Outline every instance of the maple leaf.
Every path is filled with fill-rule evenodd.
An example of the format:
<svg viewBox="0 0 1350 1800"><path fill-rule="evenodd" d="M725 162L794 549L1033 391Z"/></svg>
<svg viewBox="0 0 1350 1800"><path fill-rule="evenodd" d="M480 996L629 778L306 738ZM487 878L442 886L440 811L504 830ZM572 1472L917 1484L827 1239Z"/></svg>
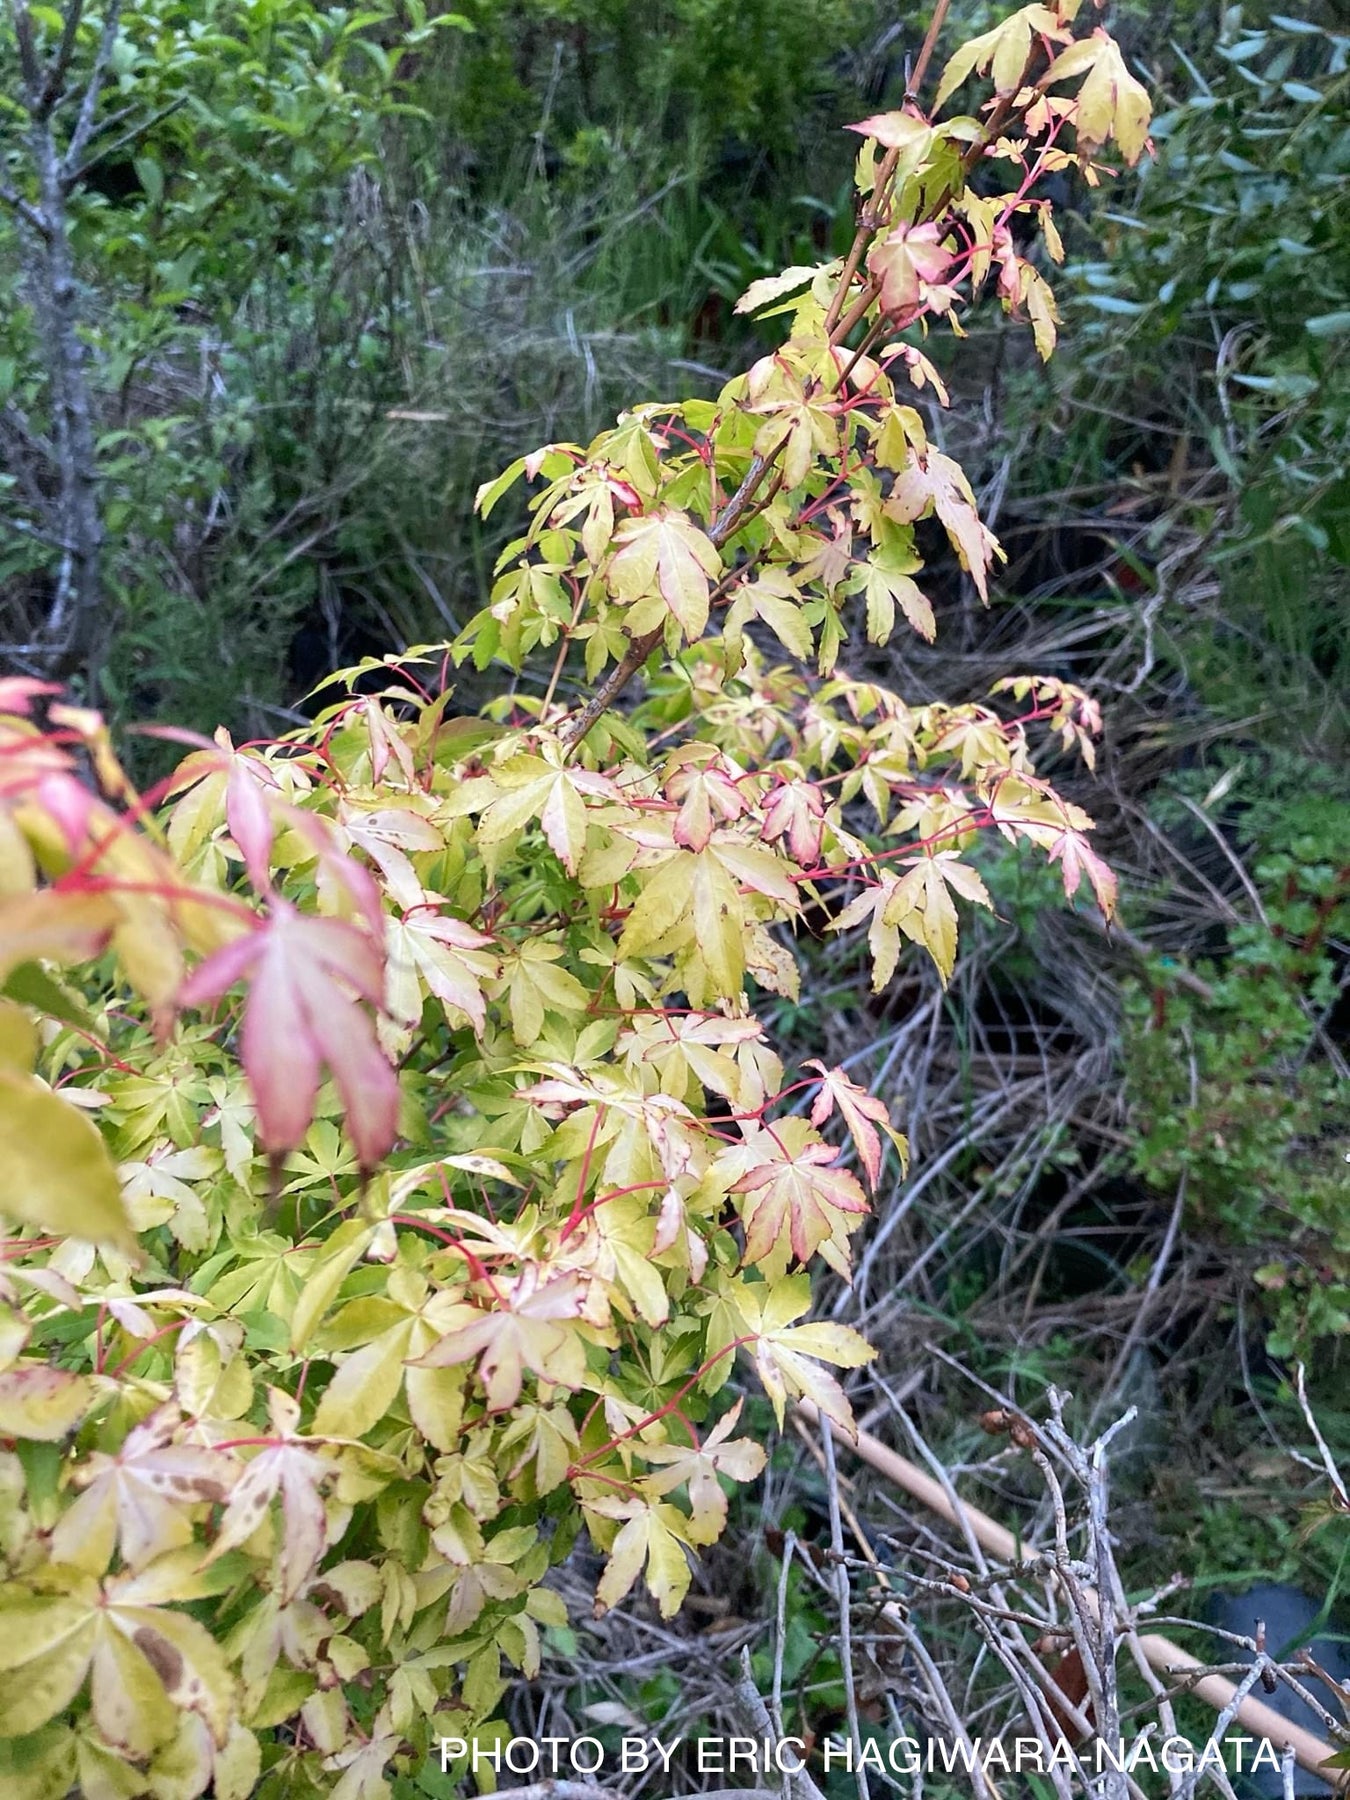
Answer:
<svg viewBox="0 0 1350 1800"><path fill-rule="evenodd" d="M745 968L746 910L740 891L741 884L795 910L800 903L778 857L727 834L720 834L701 852L679 851L651 873L630 911L618 948L619 957L669 954L692 946L693 953L685 971L686 986L695 1005L712 996L735 998L741 991Z"/></svg>
<svg viewBox="0 0 1350 1800"><path fill-rule="evenodd" d="M341 830L348 843L362 850L380 870L388 891L399 907L409 912L424 904L427 898L408 853L430 853L444 849L444 838L432 821L410 807L359 806L345 801L338 813Z"/></svg>
<svg viewBox="0 0 1350 1800"><path fill-rule="evenodd" d="M383 995L384 973L379 954L367 935L345 921L301 915L290 903L277 898L261 927L215 952L183 983L179 1002L187 1007L215 1000L242 978L250 983L241 1038L241 1058L253 1093L263 1145L273 1155L289 1151L301 1142L314 1114L322 1066L328 1065L344 1104L347 1124L361 1166L372 1168L392 1145L397 1132L399 1098L396 1074L378 1047L371 1020L351 996L351 991L377 1005Z"/></svg>
<svg viewBox="0 0 1350 1800"><path fill-rule="evenodd" d="M532 937L522 943L514 953L502 958L501 977L508 993L512 1034L519 1045L528 1046L536 1042L544 1030L546 1010L569 1015L584 1012L592 1000L588 991L570 972L556 966L564 954L563 946Z"/></svg>
<svg viewBox="0 0 1350 1800"><path fill-rule="evenodd" d="M1053 351L1057 338L1058 312L1053 292L1039 272L1029 265L1024 265L1022 279L1022 298L1032 323L1035 343L1042 360L1048 360Z"/></svg>
<svg viewBox="0 0 1350 1800"><path fill-rule="evenodd" d="M189 1319L177 1336L174 1359L174 1392L179 1404L191 1419L231 1420L242 1416L252 1404L254 1385L248 1361L243 1354L245 1327L235 1319L226 1318L213 1323Z"/></svg>
<svg viewBox="0 0 1350 1800"><path fill-rule="evenodd" d="M189 1183L202 1181L219 1173L224 1161L220 1152L200 1145L184 1150L158 1147L146 1161L123 1163L119 1168L123 1196L136 1231L145 1231L166 1223L177 1240L186 1248L198 1250L206 1247L209 1236L208 1216L201 1197Z"/></svg>
<svg viewBox="0 0 1350 1800"><path fill-rule="evenodd" d="M1032 324L1036 347L1043 360L1048 360L1056 344L1059 316L1053 292L1046 281L1030 263L1015 255L1010 234L1004 226L996 232L995 253L1000 264L998 288L1006 311L1011 312L1019 305L1024 305Z"/></svg>
<svg viewBox="0 0 1350 1800"><path fill-rule="evenodd" d="M1079 92L1074 117L1080 152L1090 155L1113 138L1130 166L1134 166L1147 145L1151 106L1146 89L1127 71L1119 47L1103 28L1097 27L1091 37L1069 46L1052 64L1045 78L1046 85L1088 72Z"/></svg>
<svg viewBox="0 0 1350 1800"><path fill-rule="evenodd" d="M963 567L970 574L983 601L988 599L987 575L994 558L1004 556L998 541L979 519L974 494L962 469L955 461L933 448L925 452L914 452L905 468L896 476L885 510L887 515L907 524L934 511L945 529Z"/></svg>
<svg viewBox="0 0 1350 1800"><path fill-rule="evenodd" d="M691 1583L691 1569L683 1547L690 1539L687 1520L674 1506L658 1501L601 1497L589 1503L588 1510L605 1518L623 1521L596 1592L595 1609L597 1618L618 1604L630 1590L645 1567L647 1587L657 1601L662 1618L670 1618L677 1612Z"/></svg>
<svg viewBox="0 0 1350 1800"><path fill-rule="evenodd" d="M326 1771L340 1771L339 1779L329 1791L329 1800L387 1800L393 1789L383 1773L404 1743L403 1733L378 1728L367 1740L361 1737L326 1756L323 1765Z"/></svg>
<svg viewBox="0 0 1350 1800"><path fill-rule="evenodd" d="M746 810L746 802L736 782L737 770L720 757L709 758L686 752L672 760L673 766L665 779L665 790L669 799L678 803L680 808L673 827L674 841L682 847L697 851L703 850L712 838L715 820L734 821Z"/></svg>
<svg viewBox="0 0 1350 1800"><path fill-rule="evenodd" d="M748 413L766 416L754 440L754 454L768 457L780 450L784 484L790 491L805 482L818 454L830 459L839 455L840 431L834 400L812 388L807 388L785 367L782 357L765 357L751 369L747 378L747 390L752 402L744 407Z"/></svg>
<svg viewBox="0 0 1350 1800"><path fill-rule="evenodd" d="M1114 916L1118 892L1118 881L1113 871L1092 849L1079 832L1067 829L1049 848L1049 861L1061 863L1066 897L1073 899L1085 873L1103 914L1108 921Z"/></svg>
<svg viewBox="0 0 1350 1800"><path fill-rule="evenodd" d="M493 939L458 919L430 909L439 897L427 896L428 903L400 919L386 918L387 1000L390 1016L407 1024L416 1023L422 1012L421 987L441 1001L454 1024L462 1017L480 1037L486 1024L486 1005L482 983L498 975L498 958L489 952Z"/></svg>
<svg viewBox="0 0 1350 1800"><path fill-rule="evenodd" d="M286 1605L302 1591L327 1547L327 1517L319 1485L334 1471L312 1442L294 1435L300 1411L294 1400L278 1388L269 1389L270 1422L274 1439L254 1456L236 1482L216 1536L203 1567L247 1542L269 1514L273 1498L281 1498L282 1532L278 1550L279 1598Z"/></svg>
<svg viewBox="0 0 1350 1800"><path fill-rule="evenodd" d="M754 1141L759 1160L734 1183L733 1191L744 1196L740 1209L746 1228L745 1259L752 1264L764 1260L786 1239L796 1260L805 1263L834 1234L841 1215L860 1216L867 1212L867 1204L857 1180L845 1170L835 1166L840 1152L820 1139L804 1119L790 1117L757 1134Z"/></svg>
<svg viewBox="0 0 1350 1800"><path fill-rule="evenodd" d="M230 834L244 861L249 880L260 893L268 892L272 883L271 856L275 827L269 797L279 790L278 778L260 759L238 754L230 754L225 786L225 811Z"/></svg>
<svg viewBox="0 0 1350 1800"><path fill-rule="evenodd" d="M794 265L783 270L777 275L763 278L753 281L737 301L733 310L738 314L755 312L772 301L798 290L821 276L827 277L838 272L843 266L838 258L824 265Z"/></svg>
<svg viewBox="0 0 1350 1800"><path fill-rule="evenodd" d="M486 1313L466 1305L460 1308L460 1321L414 1365L437 1369L478 1359L478 1373L486 1391L489 1411L502 1412L514 1406L520 1395L525 1370L554 1385L575 1389L584 1383L586 1370L585 1347L574 1326L583 1306L580 1279L572 1273L541 1281L538 1270L529 1266Z"/></svg>
<svg viewBox="0 0 1350 1800"><path fill-rule="evenodd" d="M723 623L723 642L730 670L739 670L744 654L742 646L745 625L753 617L767 625L790 653L803 659L810 656L813 642L811 629L803 613L801 590L785 569L770 567L737 586Z"/></svg>
<svg viewBox="0 0 1350 1800"><path fill-rule="evenodd" d="M509 1466L510 1477L514 1480L527 1465L533 1468L536 1493L542 1496L561 1485L579 1448L577 1427L567 1408L561 1405L547 1407L528 1404L517 1408L503 1429L502 1450L516 1459Z"/></svg>
<svg viewBox="0 0 1350 1800"><path fill-rule="evenodd" d="M481 816L476 838L490 874L496 875L503 853L530 821L537 819L550 846L570 875L575 875L586 837L586 812L582 795L613 799L615 788L605 777L580 768L562 766L542 757L520 754L497 764L460 804L477 803L481 796L492 795Z"/></svg>
<svg viewBox="0 0 1350 1800"><path fill-rule="evenodd" d="M183 1710L200 1716L218 1747L228 1739L235 1702L234 1684L224 1653L205 1626L171 1604L199 1599L218 1590L211 1578L202 1575L195 1552L177 1549L140 1569L121 1574L100 1585L88 1576L76 1577L65 1591L53 1594L12 1580L0 1595L0 1670L8 1675L0 1701L0 1737L23 1736L66 1709L89 1677L92 1717L105 1744L133 1758L145 1758L175 1734Z"/></svg>
<svg viewBox="0 0 1350 1800"><path fill-rule="evenodd" d="M116 1541L126 1566L135 1570L165 1552L191 1543L195 1534L188 1506L204 1502L225 1503L239 1469L237 1463L207 1448L172 1441L183 1419L176 1406L166 1403L133 1428L115 1456L95 1451L74 1473L74 1483L84 1491L58 1519L51 1538L52 1558L100 1575L107 1567Z"/></svg>
<svg viewBox="0 0 1350 1800"><path fill-rule="evenodd" d="M464 1398L464 1377L456 1371L418 1366L415 1360L428 1350L457 1315L460 1307L451 1294L431 1289L421 1275L399 1264L390 1274L383 1298L354 1299L317 1333L317 1344L324 1353L345 1353L317 1408L310 1431L317 1437L361 1438L388 1414L405 1385L409 1415L422 1436L436 1447L449 1452L459 1440ZM341 1255L330 1260L312 1279L331 1295L333 1268L342 1266L359 1242L350 1240ZM297 1320L310 1295L309 1282L296 1308ZM304 1341L294 1321L292 1340Z"/></svg>
<svg viewBox="0 0 1350 1800"><path fill-rule="evenodd" d="M803 870L815 869L819 863L823 836L825 805L821 791L814 783L795 780L786 782L774 789L765 805L762 832L765 841L776 842L785 839L791 855Z"/></svg>
<svg viewBox="0 0 1350 1800"><path fill-rule="evenodd" d="M853 1329L825 1322L793 1327L792 1321L806 1313L811 1303L810 1277L802 1273L770 1284L734 1281L727 1296L753 1352L756 1368L781 1428L788 1398L804 1395L851 1437L857 1435L851 1410L839 1384L822 1364L856 1368L872 1360L877 1352Z"/></svg>
<svg viewBox="0 0 1350 1800"><path fill-rule="evenodd" d="M61 963L87 962L100 955L118 923L118 908L110 896L94 893L55 891L48 889L0 898L0 983L18 966L40 960Z"/></svg>
<svg viewBox="0 0 1350 1800"><path fill-rule="evenodd" d="M691 1075L705 1088L733 1101L739 1096L742 1076L738 1065L719 1048L759 1039L763 1031L755 1019L728 1019L719 1015L680 1014L659 1011L634 1015L631 1023L622 1033L616 1047L630 1065L644 1065L659 1071L661 1091L678 1099L685 1097Z"/></svg>
<svg viewBox="0 0 1350 1800"><path fill-rule="evenodd" d="M108 1149L97 1127L67 1100L30 1075L0 1067L0 1153L5 1169L5 1184L0 1196L0 1213L41 1232L57 1233L135 1251L134 1229Z"/></svg>
<svg viewBox="0 0 1350 1800"><path fill-rule="evenodd" d="M90 1410L97 1396L91 1378L41 1362L21 1363L0 1373L0 1436L54 1443L70 1434Z"/></svg>
<svg viewBox="0 0 1350 1800"><path fill-rule="evenodd" d="M687 514L669 507L624 522L613 539L618 546L608 566L607 583L616 600L629 605L657 595L680 625L688 642L693 643L701 637L708 620L711 579L721 572L721 557L705 532L698 528Z"/></svg>
<svg viewBox="0 0 1350 1800"><path fill-rule="evenodd" d="M889 901L899 883L896 876L884 871L878 883L868 886L847 905L829 924L828 929L838 931L849 929L869 918L868 940L873 962L873 992L879 993L889 984L898 962L900 943L899 929L885 917Z"/></svg>
<svg viewBox="0 0 1350 1800"><path fill-rule="evenodd" d="M931 604L907 572L890 567L880 554L869 559L863 566L860 579L866 600L868 641L882 645L890 639L894 626L895 609L898 605L912 628L930 644L936 636L936 621Z"/></svg>
<svg viewBox="0 0 1350 1800"><path fill-rule="evenodd" d="M928 222L920 225L899 224L874 243L868 254L867 266L880 283L880 304L885 313L906 319L920 308L930 287L940 282L952 265L953 253L941 245L946 229L937 223Z"/></svg>
<svg viewBox="0 0 1350 1800"><path fill-rule="evenodd" d="M498 1546L497 1539L484 1545L483 1559L468 1566L455 1580L446 1614L444 1628L447 1636L458 1638L470 1629L489 1603L517 1598L529 1585L525 1579L501 1560L505 1556L520 1554L509 1545Z"/></svg>
<svg viewBox="0 0 1350 1800"><path fill-rule="evenodd" d="M372 695L362 701L359 708L365 720L368 737L372 779L376 787L383 781L391 758L397 764L410 790L416 782L411 749L397 723L382 707L378 698Z"/></svg>
<svg viewBox="0 0 1350 1800"><path fill-rule="evenodd" d="M931 126L916 112L895 110L872 116L858 122L849 124L844 128L866 137L871 137L887 149L908 150L912 148L926 149L932 137Z"/></svg>
<svg viewBox="0 0 1350 1800"><path fill-rule="evenodd" d="M614 1134L614 1144L605 1161L604 1178L620 1186L646 1178L653 1155L669 1181L675 1181L688 1171L701 1139L701 1129L686 1105L671 1096L647 1093L641 1078L625 1071L623 1081L602 1070L586 1076L565 1067L544 1065L556 1071L549 1078L519 1090L517 1097L554 1118L567 1105L580 1105L567 1122L577 1140L574 1153L581 1156L594 1131L596 1145ZM594 1108L604 1108L605 1120L597 1130ZM560 1153L562 1132L557 1133L551 1148Z"/></svg>
<svg viewBox="0 0 1350 1800"><path fill-rule="evenodd" d="M1061 42L1068 38L1069 32L1056 12L1043 5L1033 4L1020 9L989 31L969 40L954 53L945 67L934 102L934 111L939 110L954 91L974 72L991 72L998 95L1012 94L1021 84L1031 51L1033 32Z"/></svg>
<svg viewBox="0 0 1350 1800"><path fill-rule="evenodd" d="M662 1471L645 1479L643 1488L662 1496L687 1483L691 1512L684 1531L688 1541L696 1545L712 1545L721 1535L727 1522L728 1504L718 1478L723 1475L741 1483L756 1479L768 1461L763 1446L748 1439L727 1441L739 1420L744 1402L740 1399L698 1446L662 1445L642 1442L639 1449L644 1461Z"/></svg>
<svg viewBox="0 0 1350 1800"><path fill-rule="evenodd" d="M812 1125L819 1127L838 1109L852 1136L871 1188L874 1192L880 1174L882 1146L874 1124L880 1124L900 1153L903 1165L907 1152L906 1140L892 1128L886 1102L853 1082L841 1068L827 1068L819 1059L811 1059L804 1066L820 1070L821 1082L809 1116Z"/></svg>

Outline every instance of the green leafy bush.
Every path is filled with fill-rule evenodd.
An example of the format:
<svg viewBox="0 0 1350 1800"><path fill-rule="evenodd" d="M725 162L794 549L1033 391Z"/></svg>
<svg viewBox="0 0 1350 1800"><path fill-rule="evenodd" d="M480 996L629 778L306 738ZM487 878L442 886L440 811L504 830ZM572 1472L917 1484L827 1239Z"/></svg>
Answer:
<svg viewBox="0 0 1350 1800"><path fill-rule="evenodd" d="M1247 1250L1273 1327L1269 1345L1278 1356L1307 1355L1319 1341L1350 1335L1350 1094L1343 1053L1329 1028L1344 1015L1347 941L1350 937L1350 806L1316 769L1303 764L1276 770L1271 795L1243 812L1238 837L1252 865L1258 916L1229 925L1223 955L1201 967L1210 997L1171 987L1163 970L1153 991L1136 988L1127 1013L1126 1060L1138 1139L1132 1158L1138 1171L1164 1192L1185 1181L1188 1210L1197 1226Z"/></svg>

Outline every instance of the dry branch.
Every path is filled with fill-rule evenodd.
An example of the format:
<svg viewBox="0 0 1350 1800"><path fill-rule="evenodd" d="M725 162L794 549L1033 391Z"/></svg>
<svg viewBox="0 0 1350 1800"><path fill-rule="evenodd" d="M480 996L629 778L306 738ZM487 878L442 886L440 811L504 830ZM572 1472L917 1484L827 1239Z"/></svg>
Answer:
<svg viewBox="0 0 1350 1800"><path fill-rule="evenodd" d="M1188 1691L1240 1725L1278 1747L1291 1746L1297 1763L1335 1788L1339 1777L1322 1766L1337 1753L1332 1745L1284 1717L1225 1676L1209 1671L1202 1661L1159 1633L1138 1633L1136 1641L1149 1666L1164 1678L1182 1678ZM829 1424L834 1437L885 1478L945 1520L970 1534L989 1555L1016 1568L1028 1562L1024 1547L1013 1532L967 1502L954 1502L944 1485L866 1431L859 1431L856 1443L836 1425ZM813 1428L821 1429L827 1423L812 1402L800 1400L795 1412ZM1100 1613L1101 1601L1093 1587L1078 1590L1092 1611Z"/></svg>

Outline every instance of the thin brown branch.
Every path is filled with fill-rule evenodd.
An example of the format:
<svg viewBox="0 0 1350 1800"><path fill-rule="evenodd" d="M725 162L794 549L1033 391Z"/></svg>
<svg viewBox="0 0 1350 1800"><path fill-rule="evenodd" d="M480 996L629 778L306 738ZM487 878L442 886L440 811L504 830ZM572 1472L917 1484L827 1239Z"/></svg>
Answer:
<svg viewBox="0 0 1350 1800"><path fill-rule="evenodd" d="M949 8L950 0L937 0L920 52L908 79L905 96L907 101L914 102L922 89L933 54Z"/></svg>
<svg viewBox="0 0 1350 1800"><path fill-rule="evenodd" d="M1238 1699L1231 1715L1254 1734L1280 1745L1292 1743L1299 1766L1334 1786L1334 1777L1322 1766L1335 1754L1334 1747L1305 1728L1285 1719L1248 1690L1239 1696L1237 1685L1167 1638L1153 1632L1140 1632L1136 1642L1150 1666L1161 1676L1185 1676L1190 1692L1222 1714ZM1039 1559L1009 1530L966 1501L956 1510L941 1484L867 1432L859 1432L855 1442L839 1427L825 1421L813 1403L804 1399L797 1402L794 1410L813 1428L827 1427L839 1442L905 1492L951 1523L967 1524L984 1550L1002 1562L1034 1568ZM1080 1589L1089 1607L1098 1599L1095 1588Z"/></svg>

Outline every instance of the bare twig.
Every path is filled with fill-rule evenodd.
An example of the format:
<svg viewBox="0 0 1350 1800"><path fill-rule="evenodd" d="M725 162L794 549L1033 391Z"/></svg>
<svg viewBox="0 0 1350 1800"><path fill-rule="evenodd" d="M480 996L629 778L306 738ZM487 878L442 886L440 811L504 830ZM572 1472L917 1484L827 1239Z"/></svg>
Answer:
<svg viewBox="0 0 1350 1800"><path fill-rule="evenodd" d="M859 1722L852 1640L851 1607L851 1589L844 1551L838 1480L833 1437L828 1428L822 1427L821 1442L824 1457L836 1594L838 1605L841 1662L843 1673L847 1722L853 1755L855 1780L860 1800L871 1800L867 1772L862 1763L862 1736Z"/></svg>
<svg viewBox="0 0 1350 1800"><path fill-rule="evenodd" d="M1285 1719L1250 1691L1250 1682L1239 1692L1237 1684L1170 1640L1154 1632L1137 1633L1138 1648L1150 1666L1162 1677L1183 1677L1186 1689L1221 1713L1233 1706L1233 1717L1249 1731L1279 1745L1292 1744L1299 1765L1334 1786L1336 1782L1323 1768L1334 1752L1333 1746L1302 1727ZM853 1449L863 1461L952 1525L963 1519L986 1553L1012 1566L1012 1572L1034 1575L1043 1564L1037 1552L1028 1552L1010 1530L967 1502L955 1507L944 1485L866 1432L859 1432L856 1442L835 1425L828 1426L837 1441ZM1101 1617L1098 1588L1077 1581L1076 1594L1090 1615ZM809 1400L799 1400L795 1410L810 1426L818 1428L824 1423L818 1409ZM1265 1665L1292 1686L1293 1677L1266 1661Z"/></svg>

